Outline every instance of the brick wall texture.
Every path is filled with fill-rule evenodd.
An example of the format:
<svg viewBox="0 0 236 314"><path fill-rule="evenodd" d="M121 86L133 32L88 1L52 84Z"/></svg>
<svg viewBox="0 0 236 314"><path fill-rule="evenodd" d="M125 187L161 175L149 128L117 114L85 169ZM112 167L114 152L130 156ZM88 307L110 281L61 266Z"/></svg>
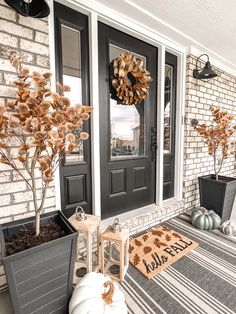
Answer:
<svg viewBox="0 0 236 314"><path fill-rule="evenodd" d="M208 81L195 80L192 75L193 69L196 69L196 57L190 54L187 58L186 89L185 120L185 132L184 155L184 190L183 197L185 205L185 209L190 209L200 204L199 203L198 182L198 176L206 175L210 173L214 173L213 168L213 158L208 155L207 148L202 139L192 127L190 122L193 118L198 119L199 123L210 123L211 119L211 114L209 109L212 105L223 109L236 116L236 110L235 106L236 102L236 77L225 72L218 68L213 68L219 76ZM235 163L235 158L232 154L228 159L224 161L223 167L220 174L232 177L236 176ZM205 63L197 64L202 67Z"/></svg>
<svg viewBox="0 0 236 314"><path fill-rule="evenodd" d="M9 57L11 53L16 51L22 56L23 64L32 69L41 72L45 71L49 69L49 55L48 32L48 24L46 19L35 19L21 16L5 4L4 0L0 0L0 91L0 103L4 103L8 99L14 98L15 92L13 82L16 77L14 69L9 62ZM33 215L33 209L32 196L25 182L21 180L20 176L11 169L0 163L0 221L1 223L26 217ZM45 208L55 208L54 186L52 186L49 190ZM40 173L38 176L40 185Z"/></svg>
<svg viewBox="0 0 236 314"><path fill-rule="evenodd" d="M2 0L0 0L0 103L4 103L8 99L12 99L15 95L12 82L17 78L14 70L9 62L9 55L15 51L21 54L24 65L39 72L48 70L50 65L49 62L48 24L46 19L35 19L21 16L12 9ZM0 163L0 223L16 220L34 215L32 199L32 196L25 182L20 179L19 175L14 173L14 171ZM55 197L54 186L52 185L49 190L48 196L46 200L45 211L55 210ZM6 280L2 266L0 266L0 289L5 287Z"/></svg>

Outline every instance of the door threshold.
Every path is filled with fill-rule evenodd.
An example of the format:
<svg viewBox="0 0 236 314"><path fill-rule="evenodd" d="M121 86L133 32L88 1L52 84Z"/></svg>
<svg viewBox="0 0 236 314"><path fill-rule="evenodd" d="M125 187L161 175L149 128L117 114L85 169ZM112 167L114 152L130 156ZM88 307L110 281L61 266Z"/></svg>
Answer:
<svg viewBox="0 0 236 314"><path fill-rule="evenodd" d="M176 216L184 212L184 201L178 201L173 198L163 202L162 206L158 206L158 205L154 203L143 207L138 208L122 214L118 215L102 220L101 224L101 228L104 229L109 225L113 223L115 218L118 218L123 228L129 229L129 234L134 234L159 223L166 220Z"/></svg>
<svg viewBox="0 0 236 314"><path fill-rule="evenodd" d="M103 229L103 227L105 228L109 225L113 223L114 219L118 218L120 222L120 223L124 223L126 220L132 218L130 217L135 217L145 213L147 213L155 208L157 205L153 203L146 206L131 210L122 214L116 215L106 219L102 220L101 225Z"/></svg>

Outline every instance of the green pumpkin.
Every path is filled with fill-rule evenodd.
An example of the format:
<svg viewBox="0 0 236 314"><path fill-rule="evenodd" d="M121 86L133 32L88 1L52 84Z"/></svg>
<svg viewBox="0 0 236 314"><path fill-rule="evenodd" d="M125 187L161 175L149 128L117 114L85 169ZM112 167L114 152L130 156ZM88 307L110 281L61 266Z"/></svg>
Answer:
<svg viewBox="0 0 236 314"><path fill-rule="evenodd" d="M192 225L199 229L204 230L209 230L216 229L220 226L221 220L221 219L214 211L210 210L209 211L203 207L198 207L194 209L193 210L191 216Z"/></svg>

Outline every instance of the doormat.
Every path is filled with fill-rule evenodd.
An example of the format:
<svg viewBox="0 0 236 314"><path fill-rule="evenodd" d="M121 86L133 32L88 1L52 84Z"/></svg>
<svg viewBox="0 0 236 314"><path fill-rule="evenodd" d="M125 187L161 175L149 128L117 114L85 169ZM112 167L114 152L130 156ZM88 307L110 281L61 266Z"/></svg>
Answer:
<svg viewBox="0 0 236 314"><path fill-rule="evenodd" d="M158 273L172 264L186 254L198 246L199 244L181 234L174 231L169 228L164 226L160 226L130 241L129 250L129 259L132 265L133 265L146 277L150 279Z"/></svg>

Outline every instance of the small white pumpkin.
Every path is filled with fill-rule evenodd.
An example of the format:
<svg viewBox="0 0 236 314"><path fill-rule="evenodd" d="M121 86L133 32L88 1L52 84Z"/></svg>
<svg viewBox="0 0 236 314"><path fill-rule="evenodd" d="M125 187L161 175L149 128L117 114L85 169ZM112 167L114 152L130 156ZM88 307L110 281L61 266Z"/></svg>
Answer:
<svg viewBox="0 0 236 314"><path fill-rule="evenodd" d="M222 232L226 234L227 235L233 236L236 235L236 224L235 224L232 222L228 220L229 221L225 221L221 226L221 228Z"/></svg>
<svg viewBox="0 0 236 314"><path fill-rule="evenodd" d="M125 301L124 295L116 282L112 281L110 277L99 273L92 272L86 274L82 279L76 286L73 292L69 305L69 314L89 314L127 314L127 307Z"/></svg>

